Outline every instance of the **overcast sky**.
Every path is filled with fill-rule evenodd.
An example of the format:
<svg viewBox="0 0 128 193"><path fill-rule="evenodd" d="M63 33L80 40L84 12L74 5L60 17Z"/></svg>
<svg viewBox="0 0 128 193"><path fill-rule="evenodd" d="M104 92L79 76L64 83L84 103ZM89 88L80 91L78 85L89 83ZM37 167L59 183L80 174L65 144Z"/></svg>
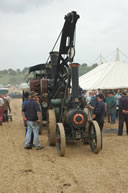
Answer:
<svg viewBox="0 0 128 193"><path fill-rule="evenodd" d="M108 55L112 52L118 47L128 55L127 38L128 40L128 0L0 0L0 70L5 69L11 68L15 69L19 68L21 69L40 63L46 62L48 55L52 48L63 26L64 22L64 17L68 12L75 11L81 16L77 23L76 28L76 54L74 62L83 63L85 62L89 64L94 61L96 57L102 53L104 57Z"/></svg>

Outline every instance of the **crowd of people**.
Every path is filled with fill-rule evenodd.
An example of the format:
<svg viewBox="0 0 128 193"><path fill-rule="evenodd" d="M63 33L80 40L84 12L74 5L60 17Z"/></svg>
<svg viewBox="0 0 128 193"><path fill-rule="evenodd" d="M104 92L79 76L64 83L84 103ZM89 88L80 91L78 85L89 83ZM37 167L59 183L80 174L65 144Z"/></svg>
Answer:
<svg viewBox="0 0 128 193"><path fill-rule="evenodd" d="M10 102L10 97L6 95L8 94L1 95L0 93L0 125L4 124L2 123L4 122L8 122L8 112L11 113Z"/></svg>
<svg viewBox="0 0 128 193"><path fill-rule="evenodd" d="M119 124L118 125L118 135L122 135L123 133L123 129L124 121L126 124L126 131L128 136L128 91L126 90L117 90L116 92L114 91L104 91L99 89L97 90L88 91L84 90L84 95L86 102L86 107L88 108L92 118L93 119L97 120L101 130L102 132L105 117L106 117L106 121L110 123L111 124L115 124L117 118Z"/></svg>
<svg viewBox="0 0 128 193"><path fill-rule="evenodd" d="M90 120L96 120L99 125L102 134L104 124L105 120L111 124L115 124L116 120L118 120L118 135L121 136L123 135L123 131L124 121L126 124L126 133L128 136L128 91L126 90L108 91L104 91L99 89L97 90L93 90L89 91L83 90L86 107L87 109L88 107L89 116L88 116ZM35 92L31 91L30 93L26 92L24 94L25 99L22 103L22 112L25 128L25 139L24 148L27 149L32 149L32 147L34 147L38 150L45 148L42 146L40 146L39 137L39 129L41 114L41 107L39 102L39 98ZM10 97L5 94L4 95L0 95L0 124L1 126L3 122L8 122L8 113L11 113L10 102Z"/></svg>
<svg viewBox="0 0 128 193"><path fill-rule="evenodd" d="M97 90L88 91L84 90L84 97L86 102L86 108L88 108L90 115L89 121L93 119L94 120L96 120L99 125L101 132L101 136L103 129L105 120L111 124L115 124L116 120L116 118L119 122L118 133L119 136L123 135L123 125L125 121L126 123L126 131L128 136L128 93L126 90L120 91L122 90L117 90L116 92L112 91L108 91L106 92L102 90L99 89ZM40 115L41 109L39 99L37 95L38 94L33 91L29 92L31 93L25 92L24 95L25 99L22 104L22 112L25 128L25 139L24 148L27 149L32 149L32 147L34 147L38 150L45 148L42 146L40 146L39 137L39 128L41 113ZM34 144L33 142L34 139Z"/></svg>

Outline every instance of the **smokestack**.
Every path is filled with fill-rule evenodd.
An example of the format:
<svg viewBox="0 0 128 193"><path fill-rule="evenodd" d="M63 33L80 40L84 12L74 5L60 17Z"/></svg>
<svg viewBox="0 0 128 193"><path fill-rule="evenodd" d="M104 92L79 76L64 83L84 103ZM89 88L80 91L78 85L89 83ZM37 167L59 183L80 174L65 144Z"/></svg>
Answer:
<svg viewBox="0 0 128 193"><path fill-rule="evenodd" d="M79 83L78 74L78 70L79 64L77 63L73 63L71 64L72 78L72 98L74 102L78 102L79 101L78 96L79 98Z"/></svg>
<svg viewBox="0 0 128 193"><path fill-rule="evenodd" d="M50 52L50 56L52 68L51 75L52 75L52 79L55 79L56 69L57 64L58 60L59 53L57 52Z"/></svg>

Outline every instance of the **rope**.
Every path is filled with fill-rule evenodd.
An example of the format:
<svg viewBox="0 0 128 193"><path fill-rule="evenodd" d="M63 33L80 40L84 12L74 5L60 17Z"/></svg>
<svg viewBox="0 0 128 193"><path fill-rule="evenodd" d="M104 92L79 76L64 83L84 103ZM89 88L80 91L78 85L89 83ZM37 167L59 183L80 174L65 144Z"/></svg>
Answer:
<svg viewBox="0 0 128 193"><path fill-rule="evenodd" d="M106 56L105 57L105 58L109 58L111 56L110 62L111 61L112 61L115 56L116 51L114 51L110 53Z"/></svg>
<svg viewBox="0 0 128 193"><path fill-rule="evenodd" d="M128 56L120 50L119 50L121 54L125 56L127 59L128 57Z"/></svg>
<svg viewBox="0 0 128 193"><path fill-rule="evenodd" d="M95 61L96 63L99 58L99 55L96 59L89 63L89 65L95 64L94 63Z"/></svg>
<svg viewBox="0 0 128 193"><path fill-rule="evenodd" d="M53 51L60 37L62 33L62 29L53 47L51 53ZM50 55L49 55L46 61L47 64L50 57Z"/></svg>

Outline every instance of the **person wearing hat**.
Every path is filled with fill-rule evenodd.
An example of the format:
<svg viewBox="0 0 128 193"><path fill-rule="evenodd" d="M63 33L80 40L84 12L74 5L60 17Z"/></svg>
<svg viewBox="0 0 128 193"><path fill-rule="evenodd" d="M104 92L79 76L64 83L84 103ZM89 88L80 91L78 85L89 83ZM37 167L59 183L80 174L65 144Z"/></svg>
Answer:
<svg viewBox="0 0 128 193"><path fill-rule="evenodd" d="M103 94L99 94L95 97L97 98L97 102L92 115L92 119L96 120L98 122L101 132L103 130L104 120L105 114L105 110L104 95Z"/></svg>
<svg viewBox="0 0 128 193"><path fill-rule="evenodd" d="M29 96L30 100L25 104L22 110L22 113L24 121L27 121L27 132L25 140L24 148L27 149L32 149L32 146L30 145L31 137L32 131L34 135L34 138L36 150L39 150L43 148L43 146L40 146L39 137L39 131L40 115L40 109L38 104L35 99L35 98L37 95L38 94L33 91L32 90L29 94Z"/></svg>
<svg viewBox="0 0 128 193"><path fill-rule="evenodd" d="M128 97L126 92L122 92L122 96L119 100L119 120L118 135L121 136L122 136L123 132L123 125L125 121L126 124L126 131L128 136Z"/></svg>
<svg viewBox="0 0 128 193"><path fill-rule="evenodd" d="M29 91L28 93L27 91L23 93L23 97L22 108L22 110L25 105L26 104L28 103L29 99ZM31 137L30 146L34 147L35 145L33 143L34 135L32 131ZM27 133L27 121L24 121L25 131L25 137ZM25 118L27 116L26 112L25 114Z"/></svg>

